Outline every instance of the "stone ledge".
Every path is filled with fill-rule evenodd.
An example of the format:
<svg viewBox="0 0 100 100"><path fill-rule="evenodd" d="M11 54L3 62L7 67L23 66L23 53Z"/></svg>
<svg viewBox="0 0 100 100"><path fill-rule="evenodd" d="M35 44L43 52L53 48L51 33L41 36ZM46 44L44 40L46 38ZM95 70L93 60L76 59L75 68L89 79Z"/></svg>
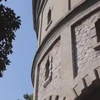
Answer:
<svg viewBox="0 0 100 100"><path fill-rule="evenodd" d="M43 86L45 89L47 85L51 82L52 78L51 76L49 77L48 78L45 82Z"/></svg>
<svg viewBox="0 0 100 100"><path fill-rule="evenodd" d="M98 44L97 42L94 46L94 48L97 52L97 50L100 50L100 41Z"/></svg>
<svg viewBox="0 0 100 100"><path fill-rule="evenodd" d="M45 30L47 31L51 24L52 24L52 19L48 24Z"/></svg>

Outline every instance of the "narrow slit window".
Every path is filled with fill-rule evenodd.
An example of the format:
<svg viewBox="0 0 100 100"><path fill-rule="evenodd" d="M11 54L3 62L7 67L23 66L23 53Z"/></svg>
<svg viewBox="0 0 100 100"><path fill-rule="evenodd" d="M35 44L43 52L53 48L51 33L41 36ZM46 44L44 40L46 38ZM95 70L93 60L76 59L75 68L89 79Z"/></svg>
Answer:
<svg viewBox="0 0 100 100"><path fill-rule="evenodd" d="M48 16L47 23L48 24L49 24L51 20L51 9L50 8L48 14L47 18Z"/></svg>
<svg viewBox="0 0 100 100"><path fill-rule="evenodd" d="M57 95L55 100L58 100L59 98L59 96Z"/></svg>
<svg viewBox="0 0 100 100"><path fill-rule="evenodd" d="M95 24L96 30L97 39L97 43L100 42L100 20L99 18Z"/></svg>
<svg viewBox="0 0 100 100"><path fill-rule="evenodd" d="M66 97L64 97L63 100L66 100Z"/></svg>
<svg viewBox="0 0 100 100"><path fill-rule="evenodd" d="M49 76L49 65L50 67L49 56L45 66L46 71L45 72L45 81Z"/></svg>
<svg viewBox="0 0 100 100"><path fill-rule="evenodd" d="M52 96L51 97L50 95L49 100L52 100Z"/></svg>

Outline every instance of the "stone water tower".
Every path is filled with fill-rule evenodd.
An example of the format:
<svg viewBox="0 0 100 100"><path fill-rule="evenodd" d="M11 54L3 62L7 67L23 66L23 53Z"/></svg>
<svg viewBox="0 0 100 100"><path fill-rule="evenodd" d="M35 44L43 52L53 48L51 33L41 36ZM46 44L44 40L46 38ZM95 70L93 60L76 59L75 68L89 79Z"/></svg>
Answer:
<svg viewBox="0 0 100 100"><path fill-rule="evenodd" d="M33 87L34 87L34 100L100 100L100 0L33 0L32 4L33 6L33 16L34 28L36 32L38 43L38 48L33 62L31 75Z"/></svg>

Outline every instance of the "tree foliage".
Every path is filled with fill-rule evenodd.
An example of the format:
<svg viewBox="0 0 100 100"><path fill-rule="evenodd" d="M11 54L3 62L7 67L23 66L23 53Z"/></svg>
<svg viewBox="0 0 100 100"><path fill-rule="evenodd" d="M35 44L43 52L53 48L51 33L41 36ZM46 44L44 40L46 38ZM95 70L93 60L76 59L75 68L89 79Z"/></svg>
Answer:
<svg viewBox="0 0 100 100"><path fill-rule="evenodd" d="M0 3L1 3L0 6L0 77L2 77L3 71L6 70L6 66L10 64L11 61L9 60L8 55L12 54L13 53L12 48L13 48L12 41L15 40L15 36L16 36L15 34L16 30L20 28L21 22L20 17L16 15L16 13L11 8L7 7L4 6L1 2L2 0L0 0ZM6 1L8 0L3 0L5 1Z"/></svg>
<svg viewBox="0 0 100 100"><path fill-rule="evenodd" d="M33 100L33 94L29 95L30 94L24 94L23 96L25 100Z"/></svg>
<svg viewBox="0 0 100 100"><path fill-rule="evenodd" d="M30 95L26 93L26 94L23 95L24 100L33 100L33 94ZM16 99L19 100L21 99Z"/></svg>

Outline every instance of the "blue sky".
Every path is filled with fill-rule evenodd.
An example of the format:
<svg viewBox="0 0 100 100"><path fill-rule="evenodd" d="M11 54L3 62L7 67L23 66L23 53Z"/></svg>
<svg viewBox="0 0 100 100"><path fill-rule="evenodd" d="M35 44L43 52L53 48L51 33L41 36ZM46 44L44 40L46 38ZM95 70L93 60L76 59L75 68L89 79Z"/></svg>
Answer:
<svg viewBox="0 0 100 100"><path fill-rule="evenodd" d="M33 29L32 8L32 1L30 0L9 0L5 3L4 3L6 6L11 7L15 11L17 15L20 15L22 22L21 28L16 32L16 39L17 40L13 41L13 51L14 53L9 57L11 61L12 62L10 66L8 66L6 72L5 70L3 78L0 78L0 100L18 100L16 99L24 100L23 98L23 94L27 93L31 94L33 91L33 89L31 81L31 70L34 54L35 56L36 48L37 44L36 37L35 33Z"/></svg>

